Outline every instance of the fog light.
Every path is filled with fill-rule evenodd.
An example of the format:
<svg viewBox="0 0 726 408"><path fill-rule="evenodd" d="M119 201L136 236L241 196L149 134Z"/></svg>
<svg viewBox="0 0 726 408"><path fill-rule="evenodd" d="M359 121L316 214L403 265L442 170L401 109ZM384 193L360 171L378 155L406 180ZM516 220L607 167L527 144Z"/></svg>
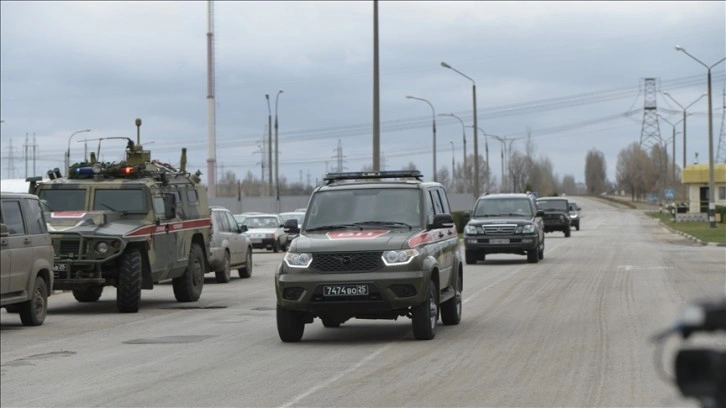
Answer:
<svg viewBox="0 0 726 408"><path fill-rule="evenodd" d="M305 290L301 287L291 287L289 288L285 288L283 292L283 298L287 300L298 300L301 296Z"/></svg>
<svg viewBox="0 0 726 408"><path fill-rule="evenodd" d="M95 250L100 254L105 254L108 252L109 248L108 244L104 242L100 242L96 245Z"/></svg>

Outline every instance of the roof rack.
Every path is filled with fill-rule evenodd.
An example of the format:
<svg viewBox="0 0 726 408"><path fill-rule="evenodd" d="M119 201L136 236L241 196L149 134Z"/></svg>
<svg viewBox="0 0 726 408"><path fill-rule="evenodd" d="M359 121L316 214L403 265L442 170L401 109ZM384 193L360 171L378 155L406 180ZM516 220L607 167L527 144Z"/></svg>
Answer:
<svg viewBox="0 0 726 408"><path fill-rule="evenodd" d="M337 181L345 180L366 179L377 179L400 178L414 178L422 182L423 176L419 170L401 170L399 171L389 171L367 172L347 172L327 173L324 179L327 185Z"/></svg>

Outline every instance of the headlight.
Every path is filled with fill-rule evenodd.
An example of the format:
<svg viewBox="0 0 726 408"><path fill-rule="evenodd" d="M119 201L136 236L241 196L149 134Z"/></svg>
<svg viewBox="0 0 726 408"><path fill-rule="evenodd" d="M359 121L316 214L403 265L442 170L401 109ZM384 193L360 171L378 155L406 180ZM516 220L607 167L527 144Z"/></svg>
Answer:
<svg viewBox="0 0 726 408"><path fill-rule="evenodd" d="M388 266L397 265L401 265L409 263L420 253L415 249L407 249L409 250L389 251L385 251L382 257L384 264Z"/></svg>
<svg viewBox="0 0 726 408"><path fill-rule="evenodd" d="M464 231L467 234L475 235L477 234L477 230L476 226L472 225L466 225Z"/></svg>
<svg viewBox="0 0 726 408"><path fill-rule="evenodd" d="M287 252L284 257L284 260L289 267L298 268L308 268L312 261L312 254L306 253L293 253Z"/></svg>
<svg viewBox="0 0 726 408"><path fill-rule="evenodd" d="M523 234L530 234L535 233L535 226L532 224L528 224L523 226L522 231Z"/></svg>
<svg viewBox="0 0 726 408"><path fill-rule="evenodd" d="M107 253L109 249L109 247L107 243L105 242L99 242L95 247L96 252L97 252L102 255Z"/></svg>

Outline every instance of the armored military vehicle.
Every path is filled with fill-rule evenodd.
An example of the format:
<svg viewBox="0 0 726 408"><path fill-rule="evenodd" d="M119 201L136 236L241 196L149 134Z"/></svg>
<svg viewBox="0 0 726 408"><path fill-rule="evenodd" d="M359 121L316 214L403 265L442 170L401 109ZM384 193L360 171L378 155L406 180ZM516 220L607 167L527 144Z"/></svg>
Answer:
<svg viewBox="0 0 726 408"><path fill-rule="evenodd" d="M125 151L125 161L100 163L93 152L89 161L72 164L64 177L57 168L47 173L52 180L31 183L30 190L42 200L55 252L53 271L55 290L71 290L78 302L94 302L99 299L105 286L116 286L117 310L123 313L138 312L142 289L153 289L155 283L172 279L175 298L180 302L191 302L199 300L208 266L208 251L211 232L211 222L206 189L200 182L200 171L190 175L186 170L186 149L182 148L180 169L150 158L151 154L140 145L141 119L136 119L137 143L129 138Z"/></svg>

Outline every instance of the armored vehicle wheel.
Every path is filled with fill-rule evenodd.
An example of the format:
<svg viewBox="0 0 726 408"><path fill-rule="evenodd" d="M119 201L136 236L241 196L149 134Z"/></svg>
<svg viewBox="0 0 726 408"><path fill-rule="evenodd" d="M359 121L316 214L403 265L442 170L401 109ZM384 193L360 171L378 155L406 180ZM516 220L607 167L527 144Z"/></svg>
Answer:
<svg viewBox="0 0 726 408"><path fill-rule="evenodd" d="M103 286L92 286L79 289L73 289L72 292L75 299L79 302L85 303L86 302L95 302L99 300L102 294L103 290Z"/></svg>
<svg viewBox="0 0 726 408"><path fill-rule="evenodd" d="M25 326L38 326L42 324L47 313L47 298L48 290L44 278L36 277L35 283L32 295L30 299L20 304L19 312L21 321Z"/></svg>
<svg viewBox="0 0 726 408"><path fill-rule="evenodd" d="M564 232L565 237L570 237L571 235L571 229L569 228L567 228Z"/></svg>
<svg viewBox="0 0 726 408"><path fill-rule="evenodd" d="M299 312L283 309L278 303L276 316L278 332L280 339L284 342L297 342L301 340L304 330L305 324L301 315Z"/></svg>
<svg viewBox="0 0 726 408"><path fill-rule="evenodd" d="M246 262L244 267L238 269L239 277L242 278L250 278L252 274L253 267L252 256L252 248L248 246L246 258Z"/></svg>
<svg viewBox="0 0 726 408"><path fill-rule="evenodd" d="M134 247L121 256L119 267L117 289L117 308L120 313L137 313L140 305L141 288L142 257L140 251Z"/></svg>
<svg viewBox="0 0 726 408"><path fill-rule="evenodd" d="M231 278L231 271L230 256L228 252L225 252L225 255L223 265L223 269L221 270L215 271L216 279L216 283L228 283Z"/></svg>
<svg viewBox="0 0 726 408"><path fill-rule="evenodd" d="M330 317L324 317L322 318L321 319L324 326L324 327L329 328L335 328L340 327L341 323L340 321L334 318Z"/></svg>
<svg viewBox="0 0 726 408"><path fill-rule="evenodd" d="M438 318L438 309L436 293L436 287L433 281L429 281L427 292L427 297L423 303L413 308L412 313L412 324L414 337L419 340L429 340L434 338L436 331L436 325Z"/></svg>
<svg viewBox="0 0 726 408"><path fill-rule="evenodd" d="M202 250L198 244L192 243L190 251L187 268L182 276L173 279L173 288L176 299L180 302L192 302L198 300L202 291L206 270L204 256Z"/></svg>
<svg viewBox="0 0 726 408"><path fill-rule="evenodd" d="M460 323L462 312L462 288L461 279L457 277L455 284L455 296L445 302L441 306L441 320L444 325L456 325Z"/></svg>
<svg viewBox="0 0 726 408"><path fill-rule="evenodd" d="M538 263L540 258L539 257L539 250L537 249L532 249L527 251L527 262L530 263Z"/></svg>

